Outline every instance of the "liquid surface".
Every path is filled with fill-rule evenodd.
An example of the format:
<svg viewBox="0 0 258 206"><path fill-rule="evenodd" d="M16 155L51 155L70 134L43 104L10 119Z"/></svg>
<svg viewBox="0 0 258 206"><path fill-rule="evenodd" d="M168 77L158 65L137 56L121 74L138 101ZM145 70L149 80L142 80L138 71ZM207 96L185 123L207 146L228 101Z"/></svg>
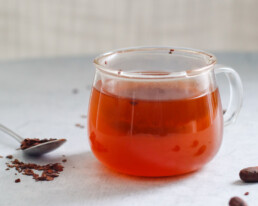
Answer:
<svg viewBox="0 0 258 206"><path fill-rule="evenodd" d="M218 89L202 96L192 98L157 100L135 99L125 98L101 92L93 87L89 110L89 133L92 151L99 160L107 166L123 173L142 176L167 176L185 173L198 169L211 160L213 156L217 153L221 143L223 126L222 114ZM171 96L172 91L163 90Z"/></svg>

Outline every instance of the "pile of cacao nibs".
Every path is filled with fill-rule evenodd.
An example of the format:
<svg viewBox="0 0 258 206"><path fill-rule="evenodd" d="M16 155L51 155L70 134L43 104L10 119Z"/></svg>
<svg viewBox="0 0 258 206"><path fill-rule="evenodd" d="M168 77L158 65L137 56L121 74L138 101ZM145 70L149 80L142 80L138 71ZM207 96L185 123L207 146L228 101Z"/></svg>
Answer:
<svg viewBox="0 0 258 206"><path fill-rule="evenodd" d="M13 168L19 173L23 174L21 175L31 176L36 182L41 181L51 181L55 178L59 176L60 172L62 172L64 167L62 164L58 163L48 164L44 165L40 165L33 163L25 163L16 159L12 160L13 158L13 156L12 155L8 155L7 154L6 159L10 159L11 161L6 163L7 168L5 169L8 170L9 170ZM17 183L21 182L21 181L20 177L13 182ZM68 159L63 159L62 162L66 162L67 160ZM65 157L64 154L63 157ZM1 158L3 158L2 155ZM17 175L17 173L14 174Z"/></svg>
<svg viewBox="0 0 258 206"><path fill-rule="evenodd" d="M20 173L27 176L32 176L35 181L51 181L55 178L59 176L60 172L62 172L64 167L60 163L48 164L44 165L40 165L32 163L26 163L22 162L17 159L15 159L9 163L6 163L7 167L7 169L12 168L13 168ZM41 174L35 173L35 171L42 171Z"/></svg>

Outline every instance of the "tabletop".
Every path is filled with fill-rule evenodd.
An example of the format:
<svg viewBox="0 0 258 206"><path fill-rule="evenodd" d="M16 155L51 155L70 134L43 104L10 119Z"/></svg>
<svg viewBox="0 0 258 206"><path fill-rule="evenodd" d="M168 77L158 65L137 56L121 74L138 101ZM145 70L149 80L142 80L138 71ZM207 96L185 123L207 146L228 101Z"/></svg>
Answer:
<svg viewBox="0 0 258 206"><path fill-rule="evenodd" d="M57 138L64 138L68 140L61 148L38 159L24 156L21 152L16 150L20 145L15 140L0 132L0 155L4 157L0 159L0 205L39 205L115 205L119 206L128 205L137 205L141 206L148 205L207 206L228 205L229 199L233 196L238 196L244 199L250 205L257 205L258 199L258 184L246 184L240 180L238 174L240 170L245 167L258 165L257 135L258 131L258 96L257 92L258 86L258 53L215 53L219 63L232 67L240 74L244 87L244 104L236 122L230 126L225 127L222 146L214 159L199 171L184 176L156 178L145 178L123 175L110 170L100 164L91 152L87 135L87 114L91 85L94 75L94 67L92 63L93 55L89 56L50 58L0 62L0 122L24 137ZM61 162L64 154L68 162L64 163L64 170L59 177L49 182L36 182L30 177L19 174L15 175L15 169L7 171L5 163L11 161L5 158L6 155L12 155L16 158L25 162L36 162L41 164ZM223 99L229 96L224 86L219 88ZM21 178L21 183L14 183L15 178ZM84 128L74 126L80 123ZM248 197L243 194L249 192Z"/></svg>

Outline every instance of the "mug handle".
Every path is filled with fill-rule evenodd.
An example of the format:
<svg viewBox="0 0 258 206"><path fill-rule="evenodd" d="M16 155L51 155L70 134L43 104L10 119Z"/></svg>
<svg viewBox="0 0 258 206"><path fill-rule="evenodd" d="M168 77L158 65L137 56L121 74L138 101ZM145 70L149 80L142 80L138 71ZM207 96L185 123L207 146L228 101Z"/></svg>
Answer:
<svg viewBox="0 0 258 206"><path fill-rule="evenodd" d="M237 72L233 69L232 68L221 65L215 65L214 70L215 74L217 74L224 73L224 74L227 78L229 82L230 93L228 106L227 107L225 114L223 114L224 122L224 126L226 126L234 122L236 119L239 113L242 106L243 100L243 88L241 79Z"/></svg>

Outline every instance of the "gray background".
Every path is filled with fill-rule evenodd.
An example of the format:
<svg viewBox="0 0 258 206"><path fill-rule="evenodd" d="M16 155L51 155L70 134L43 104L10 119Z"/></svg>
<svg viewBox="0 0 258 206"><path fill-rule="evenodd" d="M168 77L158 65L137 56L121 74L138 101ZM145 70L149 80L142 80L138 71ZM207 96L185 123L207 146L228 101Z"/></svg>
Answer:
<svg viewBox="0 0 258 206"><path fill-rule="evenodd" d="M98 53L124 47L147 45L177 46L188 47L212 51L258 51L258 29L257 25L258 19L258 0L252 0L133 0L38 0L0 0L0 59L11 59L31 57L87 54Z"/></svg>

